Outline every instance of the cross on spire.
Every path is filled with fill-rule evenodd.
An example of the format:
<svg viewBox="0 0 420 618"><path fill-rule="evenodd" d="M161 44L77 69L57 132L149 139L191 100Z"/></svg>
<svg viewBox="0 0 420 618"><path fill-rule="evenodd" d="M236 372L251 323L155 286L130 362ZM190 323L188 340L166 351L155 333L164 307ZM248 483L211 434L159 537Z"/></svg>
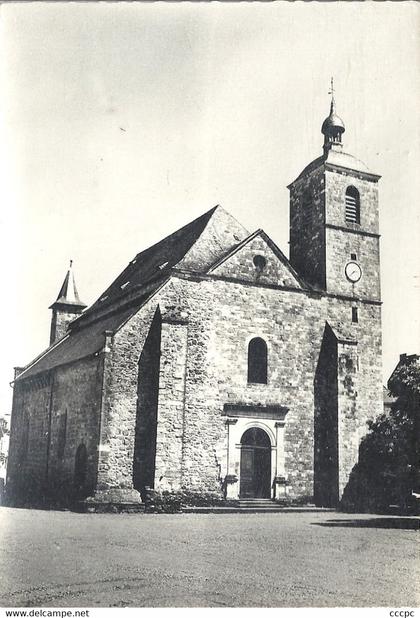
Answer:
<svg viewBox="0 0 420 618"><path fill-rule="evenodd" d="M332 95L333 98L334 96L334 79L335 78L331 77L331 84L330 89L328 93Z"/></svg>
<svg viewBox="0 0 420 618"><path fill-rule="evenodd" d="M324 136L324 153L326 154L333 147L336 149L342 147L342 135L345 130L344 122L337 116L336 111L335 99L334 78L331 76L330 88L328 92L331 96L330 113L328 117L324 120L321 131Z"/></svg>
<svg viewBox="0 0 420 618"><path fill-rule="evenodd" d="M68 270L58 296L55 302L60 304L80 306L84 308L86 306L80 299L76 286L72 267L73 261L71 258Z"/></svg>
<svg viewBox="0 0 420 618"><path fill-rule="evenodd" d="M334 113L335 111L335 100L334 96L335 92L334 87L334 79L335 78L331 77L331 82L330 89L327 94L331 94L331 106L330 113Z"/></svg>

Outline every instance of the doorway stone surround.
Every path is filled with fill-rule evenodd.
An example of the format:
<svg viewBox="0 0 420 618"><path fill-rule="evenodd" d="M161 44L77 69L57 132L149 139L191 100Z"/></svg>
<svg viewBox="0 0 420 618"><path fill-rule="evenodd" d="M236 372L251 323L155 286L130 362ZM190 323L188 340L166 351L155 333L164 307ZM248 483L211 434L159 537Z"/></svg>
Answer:
<svg viewBox="0 0 420 618"><path fill-rule="evenodd" d="M225 404L223 413L226 417L225 423L227 434L227 461L225 481L225 491L226 499L235 500L240 499L241 473L241 454L242 446L241 441L242 437L247 430L253 428L262 429L268 436L271 446L271 474L270 483L272 500L287 496L288 484L285 474L284 437L285 419L289 409L278 405L266 406L232 404Z"/></svg>

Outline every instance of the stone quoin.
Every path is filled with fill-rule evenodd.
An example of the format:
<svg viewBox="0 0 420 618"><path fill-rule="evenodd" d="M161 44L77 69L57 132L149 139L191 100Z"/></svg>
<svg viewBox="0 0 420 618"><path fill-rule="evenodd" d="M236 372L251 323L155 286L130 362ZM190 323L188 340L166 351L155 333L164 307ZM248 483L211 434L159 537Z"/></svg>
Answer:
<svg viewBox="0 0 420 618"><path fill-rule="evenodd" d="M358 457L358 446L367 429L366 422L382 412L381 351L381 318L377 175L343 149L344 122L337 116L333 94L330 113L322 126L324 142L323 155L310 163L290 185L290 260L261 229L251 233L220 206L215 207L155 245L138 254L96 302L87 308L80 300L70 268L53 309L50 347L26 367L15 369L7 491L10 502L37 501L46 496L57 501L69 495L123 504L140 502L147 486L157 490L215 492L231 501L240 498L307 499L322 507L337 505Z"/></svg>

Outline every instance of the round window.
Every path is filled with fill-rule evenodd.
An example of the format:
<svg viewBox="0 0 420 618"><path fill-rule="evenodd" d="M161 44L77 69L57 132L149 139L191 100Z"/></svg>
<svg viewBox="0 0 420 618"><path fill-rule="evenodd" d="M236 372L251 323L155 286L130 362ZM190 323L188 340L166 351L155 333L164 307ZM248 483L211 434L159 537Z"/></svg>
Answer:
<svg viewBox="0 0 420 618"><path fill-rule="evenodd" d="M266 266L266 260L264 256L260 255L255 255L253 259L253 262L257 270L261 272L262 271L263 271Z"/></svg>

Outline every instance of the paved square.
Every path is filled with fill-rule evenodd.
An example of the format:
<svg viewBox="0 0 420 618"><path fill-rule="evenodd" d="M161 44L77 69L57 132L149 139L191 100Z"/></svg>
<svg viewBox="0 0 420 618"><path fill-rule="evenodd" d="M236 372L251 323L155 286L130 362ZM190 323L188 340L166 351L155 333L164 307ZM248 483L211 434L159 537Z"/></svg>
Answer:
<svg viewBox="0 0 420 618"><path fill-rule="evenodd" d="M267 606L418 606L420 599L417 591L420 578L419 541L419 518L408 518L328 513L308 513L197 515L97 515L0 508L0 606L77 606L81 607L112 606L154 607L167 606Z"/></svg>

